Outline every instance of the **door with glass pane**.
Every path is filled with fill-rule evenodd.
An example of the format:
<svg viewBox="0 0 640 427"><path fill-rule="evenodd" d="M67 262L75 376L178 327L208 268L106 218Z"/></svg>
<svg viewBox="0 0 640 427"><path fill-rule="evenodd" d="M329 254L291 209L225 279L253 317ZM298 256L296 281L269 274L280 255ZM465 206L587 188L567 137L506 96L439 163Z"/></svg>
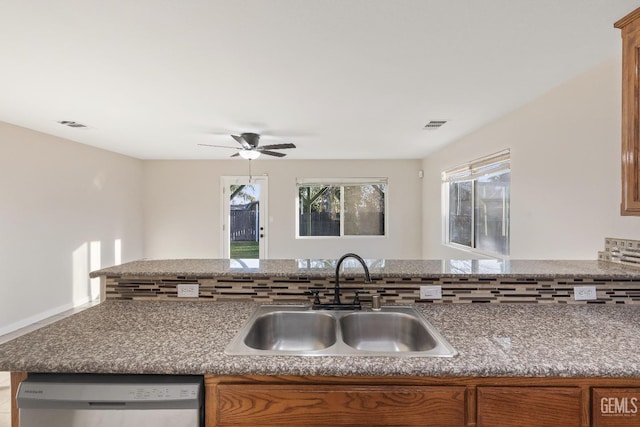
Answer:
<svg viewBox="0 0 640 427"><path fill-rule="evenodd" d="M228 176L222 178L222 205L223 209L222 218L222 253L224 258L241 259L262 259L267 258L267 232L266 228L267 220L267 177Z"/></svg>

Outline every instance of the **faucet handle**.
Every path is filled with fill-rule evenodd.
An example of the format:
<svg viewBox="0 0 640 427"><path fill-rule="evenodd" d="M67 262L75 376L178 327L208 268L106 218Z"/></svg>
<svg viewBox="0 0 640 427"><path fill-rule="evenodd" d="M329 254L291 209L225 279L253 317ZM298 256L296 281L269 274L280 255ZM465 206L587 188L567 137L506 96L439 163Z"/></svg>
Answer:
<svg viewBox="0 0 640 427"><path fill-rule="evenodd" d="M353 301L353 305L358 305L360 304L359 293L362 291L356 290L355 289L355 293Z"/></svg>
<svg viewBox="0 0 640 427"><path fill-rule="evenodd" d="M320 304L319 293L319 291L315 290L316 291L312 291L312 293L314 296L313 304Z"/></svg>

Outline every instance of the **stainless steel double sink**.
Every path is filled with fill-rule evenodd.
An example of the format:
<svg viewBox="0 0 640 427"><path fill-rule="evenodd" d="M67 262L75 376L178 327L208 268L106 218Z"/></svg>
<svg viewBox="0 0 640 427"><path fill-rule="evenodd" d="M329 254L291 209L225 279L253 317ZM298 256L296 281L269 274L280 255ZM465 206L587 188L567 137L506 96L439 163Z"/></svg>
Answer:
<svg viewBox="0 0 640 427"><path fill-rule="evenodd" d="M435 328L413 306L385 306L379 311L312 310L309 305L265 305L259 306L225 350L228 355L293 355L316 356L383 356L406 357L453 357L458 353Z"/></svg>

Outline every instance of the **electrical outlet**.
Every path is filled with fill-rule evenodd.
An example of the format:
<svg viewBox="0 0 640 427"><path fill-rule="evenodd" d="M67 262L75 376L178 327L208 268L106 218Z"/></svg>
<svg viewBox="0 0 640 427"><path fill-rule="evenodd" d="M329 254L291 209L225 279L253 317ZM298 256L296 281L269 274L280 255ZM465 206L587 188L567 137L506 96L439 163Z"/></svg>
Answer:
<svg viewBox="0 0 640 427"><path fill-rule="evenodd" d="M420 300L431 300L442 299L442 290L441 286L420 286Z"/></svg>
<svg viewBox="0 0 640 427"><path fill-rule="evenodd" d="M578 287L574 287L574 298L576 301L581 300L597 300L596 287L594 286L580 286Z"/></svg>
<svg viewBox="0 0 640 427"><path fill-rule="evenodd" d="M199 284L178 284L177 287L178 297L184 297L197 298L199 295Z"/></svg>

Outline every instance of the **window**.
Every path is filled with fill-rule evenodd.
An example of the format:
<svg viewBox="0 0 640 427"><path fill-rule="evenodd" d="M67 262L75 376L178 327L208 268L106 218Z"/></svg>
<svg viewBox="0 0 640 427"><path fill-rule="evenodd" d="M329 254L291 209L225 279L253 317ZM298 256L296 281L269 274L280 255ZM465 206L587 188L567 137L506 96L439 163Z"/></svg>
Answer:
<svg viewBox="0 0 640 427"><path fill-rule="evenodd" d="M510 166L510 152L508 150L456 167L442 173L443 189L443 198L445 202L444 217L444 226L445 243L455 246L462 246L483 253L504 256L509 256Z"/></svg>
<svg viewBox="0 0 640 427"><path fill-rule="evenodd" d="M386 236L386 224L385 219L387 178L315 179L299 178L297 182L297 237Z"/></svg>

